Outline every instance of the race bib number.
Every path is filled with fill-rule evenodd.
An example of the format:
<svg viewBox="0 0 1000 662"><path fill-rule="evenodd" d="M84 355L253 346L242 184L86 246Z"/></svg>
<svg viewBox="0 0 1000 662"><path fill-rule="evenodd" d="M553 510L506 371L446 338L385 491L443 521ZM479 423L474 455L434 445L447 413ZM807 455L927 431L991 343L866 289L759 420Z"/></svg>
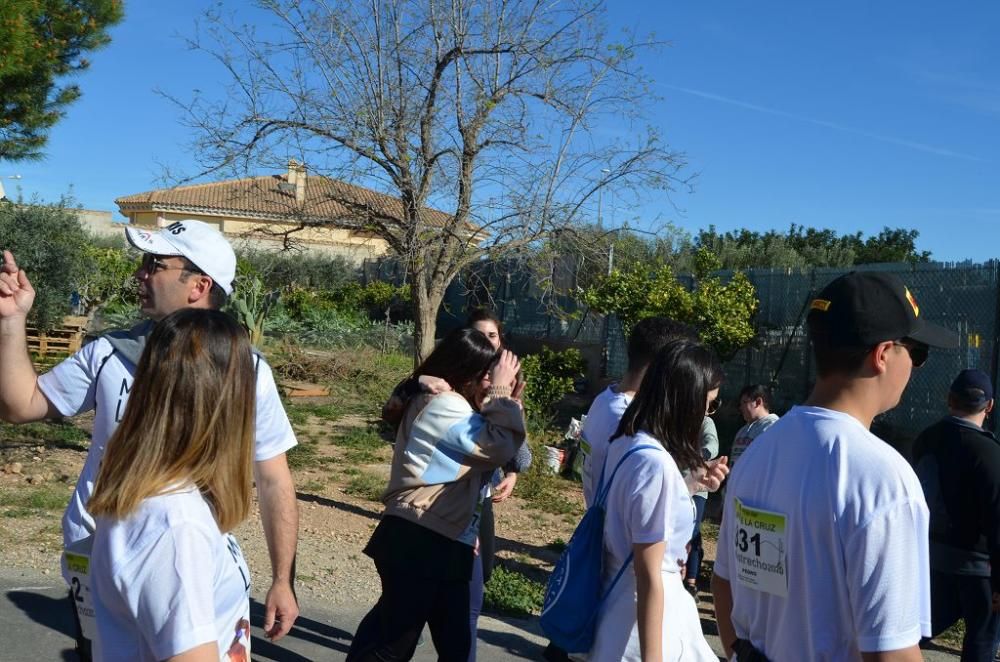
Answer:
<svg viewBox="0 0 1000 662"><path fill-rule="evenodd" d="M734 501L736 527L734 533L736 569L736 578L744 587L782 597L787 597L788 587L786 556L786 514L745 507L737 497Z"/></svg>
<svg viewBox="0 0 1000 662"><path fill-rule="evenodd" d="M91 597L89 567L92 538L89 537L68 547L64 552L64 556L70 582L70 588L79 619L83 636L89 640L93 640L96 635L96 623L93 602Z"/></svg>

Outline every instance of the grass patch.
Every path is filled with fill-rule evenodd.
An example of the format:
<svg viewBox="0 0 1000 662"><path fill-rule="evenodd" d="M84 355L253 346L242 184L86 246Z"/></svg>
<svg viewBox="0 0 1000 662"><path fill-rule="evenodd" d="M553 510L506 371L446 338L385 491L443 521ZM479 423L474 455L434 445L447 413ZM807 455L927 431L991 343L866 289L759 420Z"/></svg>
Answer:
<svg viewBox="0 0 1000 662"><path fill-rule="evenodd" d="M90 440L89 434L69 421L61 420L57 421L47 421L18 425L0 423L0 438L6 446L27 445L31 444L69 448L76 450L86 451Z"/></svg>
<svg viewBox="0 0 1000 662"><path fill-rule="evenodd" d="M359 497L379 503L386 486L386 480L380 476L365 472L361 472L356 475L352 476L345 487L344 492L350 495Z"/></svg>
<svg viewBox="0 0 1000 662"><path fill-rule="evenodd" d="M287 451L286 456L288 464L291 469L300 469L317 465L321 462L314 444L307 443L300 443Z"/></svg>
<svg viewBox="0 0 1000 662"><path fill-rule="evenodd" d="M331 442L336 446L345 449L345 459L351 464L370 464L384 462L390 458L390 447L373 428L351 428L343 434L332 437Z"/></svg>
<svg viewBox="0 0 1000 662"><path fill-rule="evenodd" d="M331 398L342 413L351 413L375 418L394 387L413 370L412 356L396 352L383 353L373 348L365 346L319 351L305 350L296 342L287 339L268 345L267 352L272 366L279 377L312 382L328 385L331 391Z"/></svg>
<svg viewBox="0 0 1000 662"><path fill-rule="evenodd" d="M321 492L325 488L326 484L324 481L316 480L311 480L299 486L299 490L304 492L313 493Z"/></svg>
<svg viewBox="0 0 1000 662"><path fill-rule="evenodd" d="M935 643L948 645L961 650L965 633L965 623L963 619L959 619L957 622L934 638Z"/></svg>
<svg viewBox="0 0 1000 662"><path fill-rule="evenodd" d="M494 569L489 581L485 586L484 609L498 614L521 617L530 617L540 613L544 598L545 586L541 583L530 579L519 572L508 570L501 565L497 565Z"/></svg>
<svg viewBox="0 0 1000 662"><path fill-rule="evenodd" d="M566 490L573 482L548 472L545 466L543 444L539 442L532 442L532 451L534 459L528 471L520 474L515 493L531 508L552 514L568 516L571 520L582 515L584 511L583 500L573 491Z"/></svg>
<svg viewBox="0 0 1000 662"><path fill-rule="evenodd" d="M290 400L285 400L285 409L289 419L293 426L301 426L307 424L310 418L318 418L328 422L334 422L343 416L345 412L339 405L331 403L325 404L295 402Z"/></svg>
<svg viewBox="0 0 1000 662"><path fill-rule="evenodd" d="M34 516L46 512L57 512L65 509L71 497L71 492L65 485L23 486L0 490L0 506L5 509L4 516L14 518Z"/></svg>

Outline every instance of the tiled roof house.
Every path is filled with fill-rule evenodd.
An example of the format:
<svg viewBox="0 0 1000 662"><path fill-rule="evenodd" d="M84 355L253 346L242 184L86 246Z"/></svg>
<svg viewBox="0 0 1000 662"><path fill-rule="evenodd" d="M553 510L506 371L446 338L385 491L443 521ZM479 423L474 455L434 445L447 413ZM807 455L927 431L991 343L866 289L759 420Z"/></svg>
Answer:
<svg viewBox="0 0 1000 662"><path fill-rule="evenodd" d="M290 160L287 173L162 189L120 197L114 201L131 224L149 227L162 227L180 219L196 219L211 223L228 236L245 238L248 243L265 246L281 244L284 233L301 225L304 220L307 226L291 234L292 239L304 248L342 256L354 262L381 256L388 252L388 243L363 227L347 204L394 217L402 216L402 204L397 198L322 176L307 176L305 166ZM443 225L451 218L443 212L427 208L425 217L430 225ZM470 227L470 236L476 232Z"/></svg>

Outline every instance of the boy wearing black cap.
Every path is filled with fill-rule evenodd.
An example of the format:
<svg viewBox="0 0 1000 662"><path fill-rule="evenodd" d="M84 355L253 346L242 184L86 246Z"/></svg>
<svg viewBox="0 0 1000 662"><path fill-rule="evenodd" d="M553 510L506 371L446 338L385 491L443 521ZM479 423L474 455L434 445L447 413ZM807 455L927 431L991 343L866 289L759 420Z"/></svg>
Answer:
<svg viewBox="0 0 1000 662"><path fill-rule="evenodd" d="M712 584L720 635L728 656L736 652L740 661L765 660L921 660L917 642L931 632L927 542L928 512L916 474L897 452L868 431L874 416L896 407L913 370L927 360L928 346L956 347L957 336L926 322L914 297L898 278L888 274L852 272L829 283L812 303L807 322L817 369L817 382L806 405L796 407L755 440L731 474Z"/></svg>
<svg viewBox="0 0 1000 662"><path fill-rule="evenodd" d="M930 556L932 612L932 636L936 636L962 618L965 622L962 661L993 661L1000 618L993 605L1000 607L1000 445L991 433L982 428L985 418L993 409L993 387L989 376L978 370L963 370L952 383L947 400L949 415L923 431L914 443L913 461L930 510Z"/></svg>

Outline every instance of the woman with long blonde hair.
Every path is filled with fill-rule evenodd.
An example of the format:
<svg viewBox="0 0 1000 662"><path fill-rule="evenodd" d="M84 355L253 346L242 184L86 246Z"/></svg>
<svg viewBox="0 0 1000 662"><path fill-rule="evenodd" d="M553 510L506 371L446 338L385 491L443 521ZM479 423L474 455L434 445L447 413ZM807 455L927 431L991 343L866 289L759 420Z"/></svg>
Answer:
<svg viewBox="0 0 1000 662"><path fill-rule="evenodd" d="M223 658L249 661L249 629L241 625L249 620L249 574L238 543L229 533L250 514L252 485L255 373L252 350L245 331L227 315L218 311L187 309L172 313L156 325L140 358L125 416L108 442L88 509L96 518L90 573L97 628L94 660L172 660L176 662L215 662Z"/></svg>

